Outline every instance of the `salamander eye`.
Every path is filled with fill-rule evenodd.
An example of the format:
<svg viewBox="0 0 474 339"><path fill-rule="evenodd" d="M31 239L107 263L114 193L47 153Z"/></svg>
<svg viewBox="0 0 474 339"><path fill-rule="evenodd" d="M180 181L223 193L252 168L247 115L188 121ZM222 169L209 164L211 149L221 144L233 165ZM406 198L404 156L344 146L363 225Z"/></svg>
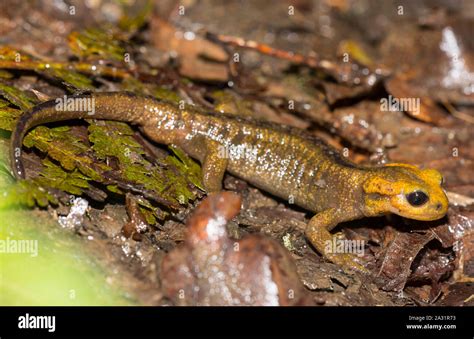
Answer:
<svg viewBox="0 0 474 339"><path fill-rule="evenodd" d="M440 186L444 184L444 177L441 177L440 184Z"/></svg>
<svg viewBox="0 0 474 339"><path fill-rule="evenodd" d="M415 191L406 195L406 198L410 205L415 206L420 206L426 203L429 199L429 198L424 192L420 191Z"/></svg>

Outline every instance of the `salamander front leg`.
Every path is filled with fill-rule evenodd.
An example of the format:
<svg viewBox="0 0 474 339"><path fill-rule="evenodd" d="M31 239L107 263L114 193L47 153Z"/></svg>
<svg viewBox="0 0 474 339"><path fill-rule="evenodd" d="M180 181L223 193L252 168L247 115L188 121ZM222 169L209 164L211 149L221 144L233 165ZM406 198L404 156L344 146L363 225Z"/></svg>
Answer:
<svg viewBox="0 0 474 339"><path fill-rule="evenodd" d="M205 144L206 148L206 154L202 163L203 183L204 187L208 193L220 191L222 188L222 181L228 164L228 160L225 156L226 152L221 152L222 145L215 141L210 140L206 140Z"/></svg>
<svg viewBox="0 0 474 339"><path fill-rule="evenodd" d="M335 209L329 209L315 215L309 222L305 232L307 237L315 248L327 259L332 262L345 268L351 268L366 273L370 273L367 269L357 261L357 257L354 253L341 252L336 244L341 240L334 237L329 231L339 223L348 220L340 217Z"/></svg>

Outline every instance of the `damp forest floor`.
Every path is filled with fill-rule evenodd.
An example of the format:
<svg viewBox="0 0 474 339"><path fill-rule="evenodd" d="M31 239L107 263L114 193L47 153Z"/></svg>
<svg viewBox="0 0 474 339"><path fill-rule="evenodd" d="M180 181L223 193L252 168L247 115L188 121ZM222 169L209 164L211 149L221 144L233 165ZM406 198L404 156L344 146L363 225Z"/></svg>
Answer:
<svg viewBox="0 0 474 339"><path fill-rule="evenodd" d="M474 47L472 37L474 6L466 1L368 1L304 0L267 5L262 1L188 1L184 6L172 1L101 1L65 3L48 1L20 2L2 0L0 16L0 246L0 305L170 305L174 303L162 291L162 267L167 255L186 240L186 221L206 195L202 185L200 165L177 148L152 143L133 126L118 122L90 120L49 124L36 127L25 137L23 156L28 180L15 182L10 171L9 138L19 116L38 103L66 95L99 91L128 91L202 109L249 117L297 127L318 136L357 164L380 165L389 162L401 162L441 171L450 202L448 216L435 222L421 222L394 216L357 220L337 227L335 231L365 244L362 258L371 272L370 276L344 270L322 258L304 238L304 227L312 214L285 201L274 197L227 173L222 187L241 195L242 210L227 226L229 237L239 240L255 233L274 240L287 250L312 305L422 306L437 305L474 306ZM388 104L396 98L412 98L412 107L398 107ZM24 241L23 253L15 253L20 240Z"/></svg>

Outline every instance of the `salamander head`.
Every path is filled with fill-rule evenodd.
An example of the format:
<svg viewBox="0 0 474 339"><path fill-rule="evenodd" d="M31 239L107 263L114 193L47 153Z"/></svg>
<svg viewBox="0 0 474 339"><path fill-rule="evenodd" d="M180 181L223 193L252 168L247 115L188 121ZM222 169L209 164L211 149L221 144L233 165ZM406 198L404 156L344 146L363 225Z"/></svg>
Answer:
<svg viewBox="0 0 474 339"><path fill-rule="evenodd" d="M404 217L419 220L436 220L441 218L447 213L448 205L448 200L444 191L441 186L443 181L442 175L437 171L433 169L427 169L421 170L415 166L404 164L390 164L383 167L376 169L373 173L364 183L363 188L365 195L365 211L367 215L376 215L391 212Z"/></svg>

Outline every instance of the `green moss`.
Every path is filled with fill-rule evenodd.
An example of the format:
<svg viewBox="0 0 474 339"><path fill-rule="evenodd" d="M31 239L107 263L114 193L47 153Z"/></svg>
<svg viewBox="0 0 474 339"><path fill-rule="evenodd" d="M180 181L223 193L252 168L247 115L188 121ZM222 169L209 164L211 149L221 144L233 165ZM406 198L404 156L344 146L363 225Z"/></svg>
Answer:
<svg viewBox="0 0 474 339"><path fill-rule="evenodd" d="M151 15L153 7L153 1L148 0L141 2L143 5L138 11L138 13L130 15L128 14L128 10L127 1L122 1L123 5L125 14L121 18L119 22L119 26L122 30L131 32L135 31L141 27L146 23L147 18Z"/></svg>
<svg viewBox="0 0 474 339"><path fill-rule="evenodd" d="M0 253L0 305L117 305L133 303L122 291L108 284L106 278L114 274L105 269L84 249L85 243L82 238L64 231L45 212L39 220L34 211L21 209L25 206L56 207L64 192L78 196L87 195L93 199L132 193L148 223L153 224L186 205L201 195L201 167L180 150L171 148L170 155L155 158L137 140L134 130L127 124L109 121L89 121L87 126L66 122L60 127L38 126L27 134L24 140L24 158L31 160L27 169L29 179L15 181L11 175L8 160L9 137L19 117L41 101L32 92L20 90L15 77L22 71L34 72L40 77L56 80L50 84L72 93L84 90L95 91L101 77L107 76L109 81L114 80L118 90L130 90L138 94L146 94L177 103L182 98L168 86L145 83L131 76L125 61L127 50L133 51L129 38L133 32L143 25L150 12L152 1L147 1L142 9L132 15L123 17L120 23L122 30L97 28L72 33L69 38L70 53L78 57L79 61L68 62L45 60L8 46L0 46L0 239L33 239L38 241L38 255L34 257L23 254Z"/></svg>
<svg viewBox="0 0 474 339"><path fill-rule="evenodd" d="M204 191L204 187L202 183L202 174L201 167L185 153L180 149L176 147L169 147L176 157L171 156L167 158L167 161L172 164L178 168L180 172L184 174L189 181L194 185Z"/></svg>
<svg viewBox="0 0 474 339"><path fill-rule="evenodd" d="M40 156L41 166L34 170L30 179L10 184L5 190L6 198L3 202L3 206L21 205L31 206L35 204L42 206L52 203L57 203L57 190L76 195L88 194L94 199L104 199L108 193L123 195L127 192L134 194L139 200L139 204L147 220L152 224L166 216L169 212L186 205L201 194L202 188L200 166L179 150L173 148L170 156L152 160L143 147L136 139L133 129L125 123L106 121L89 121L89 127L82 126L72 127L66 126L56 127L38 126L28 133L22 144ZM88 64L83 60L104 61L108 64L117 65L123 62L128 44L126 40L130 33L142 25L151 8L149 0L136 15L122 18L122 32L112 28L92 28L79 32L73 32L69 37L69 45L72 51L82 62L69 64L51 61L47 62L7 46L0 47L0 68L30 70L47 77L55 79L68 90L72 92L79 90L95 90L94 83L90 77L83 74L91 71L93 64ZM0 95L5 99L0 99L0 130L12 131L21 113L30 109L40 101L35 96L28 92L20 90L4 80L0 80ZM173 102L179 102L182 98L168 87L142 82L135 78L126 76L121 84L123 90L130 90L136 93L150 95ZM93 72L95 77L101 76L100 71Z"/></svg>
<svg viewBox="0 0 474 339"><path fill-rule="evenodd" d="M39 126L30 133L24 138L24 145L28 147L34 147L43 152L48 154L51 158L59 162L63 168L69 171L76 169L80 170L83 174L97 181L102 181L101 172L109 170L111 168L102 163L96 162L89 152L89 148L78 136L71 132L70 128L66 126L54 128L48 128L44 126Z"/></svg>
<svg viewBox="0 0 474 339"><path fill-rule="evenodd" d="M93 82L90 77L84 75L75 71L65 69L57 68L50 68L42 72L42 74L52 77L60 81L64 85L72 92L79 90L94 90Z"/></svg>
<svg viewBox="0 0 474 339"><path fill-rule="evenodd" d="M123 62L124 61L125 53L124 43L118 34L114 34L111 29L89 28L81 32L72 32L69 36L69 43L72 53L81 58L105 59Z"/></svg>
<svg viewBox="0 0 474 339"><path fill-rule="evenodd" d="M158 86L151 84L145 84L134 78L125 78L122 84L124 90L133 92L138 94L155 96L153 97L164 100L178 104L182 99L177 92L171 90L163 86Z"/></svg>
<svg viewBox="0 0 474 339"><path fill-rule="evenodd" d="M33 179L36 182L41 186L54 188L76 195L81 195L84 189L89 189L89 182L90 178L83 174L77 168L70 171L66 171L46 158L42 163L44 166L37 178Z"/></svg>
<svg viewBox="0 0 474 339"><path fill-rule="evenodd" d="M27 110L34 106L39 101L33 97L20 90L1 81L0 82L0 94L4 97L11 103L16 106L21 108L23 110Z"/></svg>
<svg viewBox="0 0 474 339"><path fill-rule="evenodd" d="M4 70L0 70L0 78L7 79L11 79L13 76L13 74L9 72Z"/></svg>
<svg viewBox="0 0 474 339"><path fill-rule="evenodd" d="M104 121L100 124L90 124L89 129L89 138L92 144L92 148L98 158L104 160L108 157L117 158L119 169L115 173L118 182L127 183L134 186L155 202L176 208L180 204L185 204L196 197L194 186L201 187L199 177L200 169L195 162L181 154L177 157L171 157L160 163L158 159L153 163L146 159L144 150L134 137L134 131L125 123L110 121ZM151 209L151 206L142 205ZM114 186L113 191L118 192Z"/></svg>
<svg viewBox="0 0 474 339"><path fill-rule="evenodd" d="M7 107L3 106L4 107L0 107L0 129L11 131L13 130L17 120L20 115L21 115L22 111L11 107Z"/></svg>

